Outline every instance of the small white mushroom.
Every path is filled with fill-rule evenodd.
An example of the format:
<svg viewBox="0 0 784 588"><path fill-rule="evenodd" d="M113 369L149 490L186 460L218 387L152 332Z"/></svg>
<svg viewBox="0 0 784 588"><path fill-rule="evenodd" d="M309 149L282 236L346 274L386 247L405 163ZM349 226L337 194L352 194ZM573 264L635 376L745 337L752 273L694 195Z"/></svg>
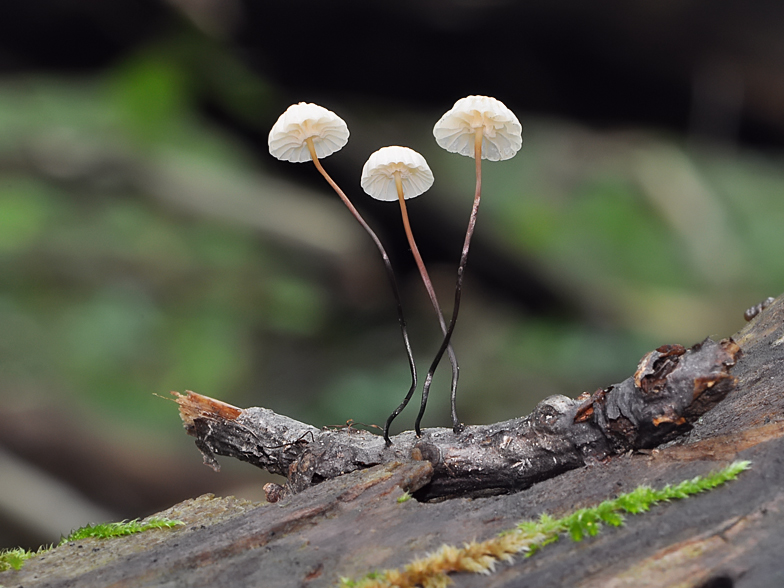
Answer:
<svg viewBox="0 0 784 588"><path fill-rule="evenodd" d="M365 192L375 199L387 201L395 201L399 199L399 194L395 179L399 177L402 184L403 199L408 199L421 195L431 187L434 181L433 175L426 161L422 155L410 148L397 146L382 147L370 156L363 168L360 183Z"/></svg>
<svg viewBox="0 0 784 588"><path fill-rule="evenodd" d="M342 149L348 143L349 131L345 121L333 112L316 104L301 102L289 107L278 119L269 133L268 144L270 153L278 159L291 162L305 162L326 157Z"/></svg>
<svg viewBox="0 0 784 588"><path fill-rule="evenodd" d="M522 126L513 112L497 99L485 96L468 96L457 101L451 110L445 113L434 127L433 132L438 144L447 151L475 158L475 147L477 132L481 132L481 158L496 161L510 159L522 148Z"/></svg>
<svg viewBox="0 0 784 588"><path fill-rule="evenodd" d="M378 237L363 218L346 195L326 171L319 159L329 156L342 148L348 142L349 132L345 121L333 112L316 104L302 102L291 106L277 119L269 134L268 143L270 154L279 159L295 163L312 161L319 172L330 185L373 241L382 257L396 302L399 323L408 360L411 377L411 384L405 399L412 397L417 385L417 375L404 315L398 285L388 255ZM390 418L384 431L384 437L387 444L391 444L389 433Z"/></svg>
<svg viewBox="0 0 784 588"><path fill-rule="evenodd" d="M447 327L434 288L414 238L410 225L405 200L421 195L431 187L434 180L433 175L423 156L410 148L397 146L390 146L379 149L371 155L363 168L360 183L365 192L375 199L389 201L398 200L407 239L424 284L439 321L442 332L446 339ZM421 435L420 423L426 407L430 385L427 380L415 426L416 434ZM447 344L446 350L449 355L452 368L452 390L456 389L459 370L456 357L451 346ZM411 398L409 394L387 420L385 432L392 421L405 407ZM433 374L428 374L431 381Z"/></svg>
<svg viewBox="0 0 784 588"><path fill-rule="evenodd" d="M482 159L497 161L512 158L522 148L522 126L515 115L500 101L491 97L474 95L460 99L434 126L433 133L438 144L448 151L475 158L476 180L475 196L458 268L452 317L444 339L425 379L423 396L427 396L434 372L450 341L459 312L463 277L481 198ZM451 402L453 432L460 433L464 427L457 417L456 406L456 387L452 387ZM418 428L422 412L414 427Z"/></svg>

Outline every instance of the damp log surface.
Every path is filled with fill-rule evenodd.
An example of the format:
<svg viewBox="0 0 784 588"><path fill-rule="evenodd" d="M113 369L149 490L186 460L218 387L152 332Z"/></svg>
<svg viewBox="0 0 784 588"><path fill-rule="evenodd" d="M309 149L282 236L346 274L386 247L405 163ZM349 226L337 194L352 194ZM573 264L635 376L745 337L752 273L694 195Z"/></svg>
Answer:
<svg viewBox="0 0 784 588"><path fill-rule="evenodd" d="M213 587L317 588L337 586L342 576L357 578L375 569L400 567L446 543L459 546L468 541L487 539L525 519L535 519L543 512L558 516L579 507L593 505L643 484L660 487L723 467L735 459L751 459L753 468L725 487L688 499L663 505L648 513L628 518L625 527L607 529L577 545L565 538L532 557L498 565L493 575L455 574L449 577L456 588L561 587L703 587L762 588L784 585L784 459L784 300L779 298L732 338L742 350L730 372L736 383L723 400L688 425L676 419L662 422L671 441L655 448L616 454L532 484L524 490L487 497L426 502L397 500L404 491L420 492L435 480L436 469L428 459L392 461L361 469L311 485L270 505L206 496L179 504L160 514L183 520L184 526L106 541L86 540L64 545L28 562L20 571L0 572L0 585L57 588L206 586ZM268 439L263 457L284 470L298 463L311 434L300 440L295 423L283 417L270 433L274 437L293 435L277 449ZM601 429L602 415L617 414L611 391L569 404L579 427L591 422ZM235 444L249 462L259 441L237 426ZM242 410L207 399L214 403L207 413L220 413L236 424ZM647 444L656 440L622 430L611 438ZM397 449L407 440L405 435L394 440ZM190 416L198 417L201 409L194 405ZM309 427L313 437L323 433ZM687 423L695 415L683 414Z"/></svg>

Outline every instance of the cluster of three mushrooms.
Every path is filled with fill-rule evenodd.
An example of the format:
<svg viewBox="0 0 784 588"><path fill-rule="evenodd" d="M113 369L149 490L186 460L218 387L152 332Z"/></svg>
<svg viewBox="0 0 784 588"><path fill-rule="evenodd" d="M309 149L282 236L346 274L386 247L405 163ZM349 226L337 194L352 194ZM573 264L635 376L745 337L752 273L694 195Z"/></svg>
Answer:
<svg viewBox="0 0 784 588"><path fill-rule="evenodd" d="M513 113L496 99L482 96L470 96L459 100L436 124L433 130L437 143L448 151L472 157L476 160L476 187L474 201L459 264L452 317L447 327L430 279L410 227L405 200L421 195L433 185L434 177L424 158L411 148L395 146L381 148L370 156L362 171L361 186L373 198L399 202L406 236L424 284L439 321L443 336L443 341L425 379L420 410L415 423L416 435L421 434L420 425L426 406L433 375L444 353L448 354L452 368L451 397L451 413L455 434L463 429L456 412L456 393L459 367L450 342L459 311L463 277L481 196L481 159L496 161L512 158L522 146L522 127ZM349 133L346 123L334 113L316 104L299 103L289 107L274 125L269 135L269 152L278 159L294 162L312 161L320 172L375 243L383 259L397 305L398 317L411 373L411 385L403 401L388 418L384 428L384 438L389 443L389 429L392 422L408 404L417 386L417 376L396 279L387 254L381 242L344 193L323 168L319 160L341 149L348 141Z"/></svg>

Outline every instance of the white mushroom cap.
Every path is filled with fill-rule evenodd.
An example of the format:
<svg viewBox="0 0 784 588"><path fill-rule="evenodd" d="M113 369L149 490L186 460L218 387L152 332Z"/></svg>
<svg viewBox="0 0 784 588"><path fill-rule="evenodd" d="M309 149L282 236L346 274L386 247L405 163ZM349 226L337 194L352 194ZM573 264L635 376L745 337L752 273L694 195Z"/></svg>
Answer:
<svg viewBox="0 0 784 588"><path fill-rule="evenodd" d="M292 162L303 162L312 161L306 140L312 138L316 154L319 159L326 157L339 150L348 143L349 131L345 122L333 112L316 104L300 102L289 107L278 119L271 129L268 140L269 150L272 155L281 160Z"/></svg>
<svg viewBox="0 0 784 588"><path fill-rule="evenodd" d="M434 127L433 133L439 145L448 151L474 158L475 137L476 129L483 128L482 159L493 161L505 160L514 156L522 146L522 126L512 111L497 99L485 96L468 96L457 101L451 110L444 114Z"/></svg>
<svg viewBox="0 0 784 588"><path fill-rule="evenodd" d="M400 172L404 196L406 200L420 195L429 189L434 181L433 175L423 156L410 148L397 146L382 147L370 156L363 168L360 183L365 192L375 199L390 201L399 200L394 176L395 172Z"/></svg>

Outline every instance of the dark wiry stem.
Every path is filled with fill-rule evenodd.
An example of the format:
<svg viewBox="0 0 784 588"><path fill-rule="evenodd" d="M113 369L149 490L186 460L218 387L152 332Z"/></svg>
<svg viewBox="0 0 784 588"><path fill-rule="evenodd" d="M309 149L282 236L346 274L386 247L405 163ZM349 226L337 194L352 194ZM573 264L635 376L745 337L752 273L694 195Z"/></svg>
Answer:
<svg viewBox="0 0 784 588"><path fill-rule="evenodd" d="M369 226L344 193L323 168L316 154L312 139L308 138L306 141L313 161L318 170L338 195L355 218L369 235L375 244L382 257L397 306L398 318L407 355L411 376L411 385L406 395L404 403L398 408L388 420L384 429L384 438L387 444L391 444L389 437L389 426L394 418L405 406L412 396L417 386L417 377L415 364L403 312L400 293L391 263L387 254L377 235Z"/></svg>
<svg viewBox="0 0 784 588"><path fill-rule="evenodd" d="M474 200L457 273L454 305L451 320L443 341L431 365L426 377L423 388L423 398L427 396L436 369L446 349L451 348L450 340L457 320L460 306L463 278L471 240L474 230L481 197L481 152L483 135L482 128L478 128L475 134L476 187ZM456 409L456 387L453 387L451 397L451 413L454 433L459 433L464 429L464 425L458 420ZM414 427L418 435L421 418L424 412L424 407L420 412Z"/></svg>
<svg viewBox="0 0 784 588"><path fill-rule="evenodd" d="M439 321L442 332L446 338L448 331L433 285L417 246L410 227L402 185L402 180L399 172L394 173L404 227L409 244L424 284ZM452 369L452 391L456 390L459 374L459 368L456 356L451 345L447 344L446 350L449 356ZM426 408L428 396L423 390L423 393L419 415L416 422L416 433L420 435L419 424ZM408 396L399 409L402 410L408 402Z"/></svg>

